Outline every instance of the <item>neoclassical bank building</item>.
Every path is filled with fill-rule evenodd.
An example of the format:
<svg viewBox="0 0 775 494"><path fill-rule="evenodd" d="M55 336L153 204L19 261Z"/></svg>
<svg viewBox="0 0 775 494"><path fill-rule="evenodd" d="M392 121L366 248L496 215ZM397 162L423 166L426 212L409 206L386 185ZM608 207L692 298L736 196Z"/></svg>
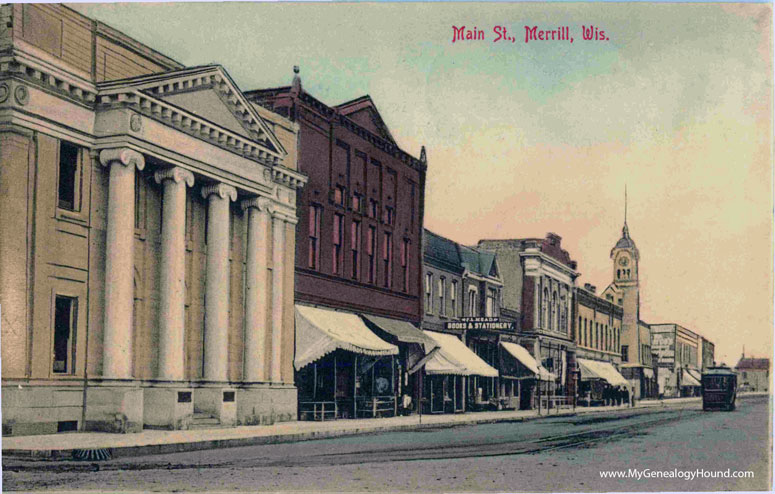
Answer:
<svg viewBox="0 0 775 494"><path fill-rule="evenodd" d="M295 419L297 398L294 380L294 271L296 195L307 179L296 169L297 124L247 101L225 70L218 65L186 67L123 34L60 5L13 4L0 7L0 302L2 338L2 435L62 432L74 430L137 431L146 428L186 428L203 424L258 424Z"/></svg>

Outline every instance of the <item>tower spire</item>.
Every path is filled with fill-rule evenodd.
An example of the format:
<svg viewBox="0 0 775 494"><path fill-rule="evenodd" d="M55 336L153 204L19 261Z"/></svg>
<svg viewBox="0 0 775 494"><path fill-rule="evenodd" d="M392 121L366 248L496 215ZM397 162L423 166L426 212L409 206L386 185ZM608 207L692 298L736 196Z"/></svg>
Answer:
<svg viewBox="0 0 775 494"><path fill-rule="evenodd" d="M625 194L624 221L625 227L627 223L627 186L625 183Z"/></svg>

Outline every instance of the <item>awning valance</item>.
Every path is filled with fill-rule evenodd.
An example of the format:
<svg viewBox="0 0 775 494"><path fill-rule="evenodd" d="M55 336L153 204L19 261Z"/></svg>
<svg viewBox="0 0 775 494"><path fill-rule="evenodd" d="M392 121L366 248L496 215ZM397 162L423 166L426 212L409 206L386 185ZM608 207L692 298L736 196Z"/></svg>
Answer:
<svg viewBox="0 0 775 494"><path fill-rule="evenodd" d="M437 342L432 338L426 335L409 322L371 315L362 315L362 317L371 323L393 336L399 341L405 343L413 343L422 345L426 353L428 353L439 346Z"/></svg>
<svg viewBox="0 0 775 494"><path fill-rule="evenodd" d="M489 377L498 377L498 371L489 365L472 351L459 339L455 335L427 331L423 332L435 340L440 347L426 364L425 368L427 374L449 374L469 376L474 375Z"/></svg>
<svg viewBox="0 0 775 494"><path fill-rule="evenodd" d="M504 350L528 369L535 375L539 375L539 365L527 349L517 344L509 342L501 342L501 345Z"/></svg>
<svg viewBox="0 0 775 494"><path fill-rule="evenodd" d="M606 362L577 358L577 362L580 368L582 380L601 379L613 386L630 386L629 381L626 380L610 363Z"/></svg>
<svg viewBox="0 0 775 494"><path fill-rule="evenodd" d="M296 334L296 354L294 364L297 370L309 364L338 349L371 356L383 356L399 354L396 346L382 340L369 329L358 315L346 312L300 305L295 305Z"/></svg>

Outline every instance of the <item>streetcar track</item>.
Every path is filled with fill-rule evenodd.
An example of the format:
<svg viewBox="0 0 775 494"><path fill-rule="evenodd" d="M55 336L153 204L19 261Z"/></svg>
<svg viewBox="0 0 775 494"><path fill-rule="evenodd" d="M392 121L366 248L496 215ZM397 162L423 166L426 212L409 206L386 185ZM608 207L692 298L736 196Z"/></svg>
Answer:
<svg viewBox="0 0 775 494"><path fill-rule="evenodd" d="M475 457L491 457L538 453L591 445L603 441L608 441L642 434L643 429L681 420L688 413L699 414L695 411L672 410L669 417L662 416L651 420L638 420L646 413L627 417L636 421L612 427L611 425L575 432L518 441L493 442L473 445L468 444L406 448L404 447L335 453L325 453L306 456L286 456L279 458L246 458L238 460L231 459L223 462L191 463L180 463L164 462L142 463L114 461L102 463L63 462L20 465L3 465L6 472L86 472L109 471L196 470L222 468L249 467L253 468L268 467L293 467L330 466L379 462L441 460Z"/></svg>

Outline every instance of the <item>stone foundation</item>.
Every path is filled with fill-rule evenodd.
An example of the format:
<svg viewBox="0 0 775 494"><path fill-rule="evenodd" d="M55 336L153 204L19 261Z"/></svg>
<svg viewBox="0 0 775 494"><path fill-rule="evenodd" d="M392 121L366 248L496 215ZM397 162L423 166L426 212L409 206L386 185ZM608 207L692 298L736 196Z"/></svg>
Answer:
<svg viewBox="0 0 775 494"><path fill-rule="evenodd" d="M270 425L277 422L296 420L297 412L297 389L293 387L273 387L269 385L263 386L256 385L238 389L237 400L237 420L239 425Z"/></svg>
<svg viewBox="0 0 775 494"><path fill-rule="evenodd" d="M143 389L143 424L145 428L174 430L183 429L188 429L194 411L193 400L193 388L161 387L152 387Z"/></svg>

